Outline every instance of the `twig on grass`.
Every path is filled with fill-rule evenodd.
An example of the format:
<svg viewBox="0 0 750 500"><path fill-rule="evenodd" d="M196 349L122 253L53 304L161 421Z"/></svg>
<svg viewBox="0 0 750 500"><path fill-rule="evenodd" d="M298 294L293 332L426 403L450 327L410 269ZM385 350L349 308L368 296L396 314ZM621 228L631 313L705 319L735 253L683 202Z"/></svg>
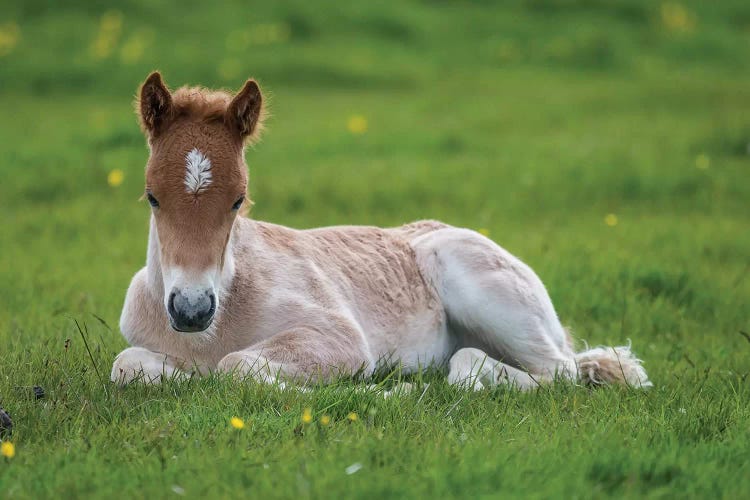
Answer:
<svg viewBox="0 0 750 500"><path fill-rule="evenodd" d="M105 320L96 314L92 313L90 313L90 314L111 332L113 331L112 329Z"/></svg>
<svg viewBox="0 0 750 500"><path fill-rule="evenodd" d="M105 394L109 397L109 393L106 384L102 378L89 346L86 335L84 334L84 330L85 329L87 333L87 327L85 323L84 324L84 329L83 330L78 322L75 318L74 321L77 328L82 338L92 364L96 374L104 390Z"/></svg>

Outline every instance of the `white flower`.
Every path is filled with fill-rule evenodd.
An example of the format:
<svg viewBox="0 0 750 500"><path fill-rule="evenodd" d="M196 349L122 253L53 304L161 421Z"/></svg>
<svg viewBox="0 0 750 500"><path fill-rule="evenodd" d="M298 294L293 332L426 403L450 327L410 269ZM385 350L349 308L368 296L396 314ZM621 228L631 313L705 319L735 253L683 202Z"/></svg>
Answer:
<svg viewBox="0 0 750 500"><path fill-rule="evenodd" d="M361 463L357 462L354 463L350 465L351 466L346 467L345 471L347 475L351 475L359 471L363 467Z"/></svg>

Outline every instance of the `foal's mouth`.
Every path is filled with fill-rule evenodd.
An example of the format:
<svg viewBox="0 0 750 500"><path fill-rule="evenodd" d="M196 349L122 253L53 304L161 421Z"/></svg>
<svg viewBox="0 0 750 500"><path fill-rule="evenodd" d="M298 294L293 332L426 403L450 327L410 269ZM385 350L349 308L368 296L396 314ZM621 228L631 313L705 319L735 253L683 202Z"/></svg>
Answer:
<svg viewBox="0 0 750 500"><path fill-rule="evenodd" d="M170 317L170 325L173 330L180 333L200 333L205 331L212 325L213 319L209 320L206 325L194 326L177 326L174 321Z"/></svg>

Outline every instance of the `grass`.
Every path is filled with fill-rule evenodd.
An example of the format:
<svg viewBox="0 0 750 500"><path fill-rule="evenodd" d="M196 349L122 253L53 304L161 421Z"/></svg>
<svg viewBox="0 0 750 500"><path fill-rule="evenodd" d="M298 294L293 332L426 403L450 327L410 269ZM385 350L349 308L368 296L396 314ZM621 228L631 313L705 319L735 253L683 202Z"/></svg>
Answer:
<svg viewBox="0 0 750 500"><path fill-rule="evenodd" d="M0 28L0 305L0 403L14 418L15 458L0 460L0 492L7 498L220 496L297 497L746 497L750 491L747 451L750 446L750 342L750 263L750 121L750 8L744 1L690 2L539 0L503 2L402 2L386 8L368 2L279 4L123 2L113 14L104 2L66 2L66 9L38 0L4 5ZM500 389L470 395L447 385L438 373L424 374L428 390L385 400L346 381L303 394L218 377L119 390L105 381L113 358L126 344L115 327L129 279L145 260L148 208L139 199L147 153L130 105L137 83L158 67L172 86L189 83L238 88L246 76L257 76L273 101L266 139L248 153L255 217L297 227L353 223L391 225L426 217L489 231L489 236L530 264L545 281L562 320L588 343L613 345L631 339L656 386L651 391L589 390L564 383L526 394ZM352 115L366 118L367 132L354 136L345 126ZM123 184L110 188L106 177L114 168L124 171ZM246 420L242 431L229 426L232 415ZM45 387L45 399L33 399L34 385ZM313 422L301 423L304 408L311 408Z"/></svg>

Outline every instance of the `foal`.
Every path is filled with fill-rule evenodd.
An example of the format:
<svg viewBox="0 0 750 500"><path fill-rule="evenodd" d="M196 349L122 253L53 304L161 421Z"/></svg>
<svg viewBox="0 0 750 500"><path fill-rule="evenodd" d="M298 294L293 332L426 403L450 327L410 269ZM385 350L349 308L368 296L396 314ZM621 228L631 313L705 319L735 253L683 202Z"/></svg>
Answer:
<svg viewBox="0 0 750 500"><path fill-rule="evenodd" d="M450 382L478 388L503 383L526 390L557 376L592 384L622 383L638 387L651 385L639 361L627 347L597 348L576 354L541 281L529 267L490 240L473 231L433 221L422 221L395 228L349 226L299 230L237 216L245 208L248 176L244 156L245 146L258 138L264 114L262 95L256 81L248 80L236 96L200 88L180 88L171 94L157 71L142 84L138 104L140 121L151 151L147 165L145 195L152 207L146 266L135 275L128 290L120 322L121 331L132 346L116 357L110 378L121 385L136 379L156 383L162 379L217 371L252 377L265 382L314 379L325 381L338 374L371 373L381 360L397 361L407 373L429 364L448 365Z"/></svg>

